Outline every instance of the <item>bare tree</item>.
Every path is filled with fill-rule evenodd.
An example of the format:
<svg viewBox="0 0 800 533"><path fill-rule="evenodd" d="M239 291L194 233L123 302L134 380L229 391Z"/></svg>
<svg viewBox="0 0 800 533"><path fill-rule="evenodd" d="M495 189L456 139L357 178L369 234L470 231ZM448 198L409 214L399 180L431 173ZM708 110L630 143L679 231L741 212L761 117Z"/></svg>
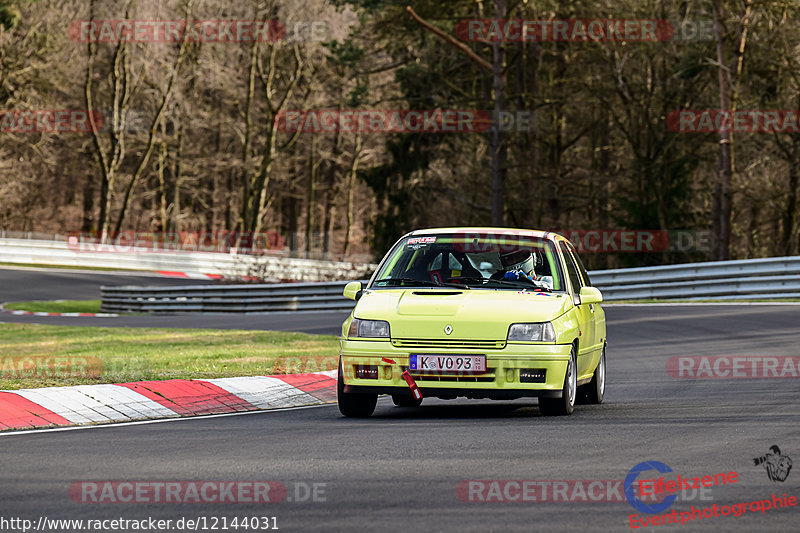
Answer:
<svg viewBox="0 0 800 533"><path fill-rule="evenodd" d="M719 102L721 111L733 114L737 108L746 43L751 20L752 8L752 0L743 0L743 12L740 18L740 31L731 61L727 62L724 50L724 38L721 18L722 14L720 0L713 0L714 35L716 44L716 55L719 83ZM735 168L732 131L728 128L719 128L718 169L713 190L712 219L712 230L716 238L714 260L729 260L730 254L732 204L731 189Z"/></svg>

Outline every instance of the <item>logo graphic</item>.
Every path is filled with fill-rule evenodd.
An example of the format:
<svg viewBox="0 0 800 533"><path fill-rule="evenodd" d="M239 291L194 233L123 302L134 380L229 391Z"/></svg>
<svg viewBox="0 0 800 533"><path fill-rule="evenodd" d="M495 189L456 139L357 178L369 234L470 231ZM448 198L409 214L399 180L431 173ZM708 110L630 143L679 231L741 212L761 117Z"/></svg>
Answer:
<svg viewBox="0 0 800 533"><path fill-rule="evenodd" d="M453 329L453 327L449 324L445 326L444 330L445 334L449 335L452 333Z"/></svg>
<svg viewBox="0 0 800 533"><path fill-rule="evenodd" d="M792 461L788 456L782 455L778 445L773 445L765 455L753 459L755 466L763 465L767 472L768 478L773 482L777 481L784 482L788 476L792 466Z"/></svg>
<svg viewBox="0 0 800 533"><path fill-rule="evenodd" d="M641 513L656 514L666 510L676 501L677 495L673 494L664 498L661 502L649 504L644 502L638 498L635 492L636 481L640 473L655 470L661 473L673 472L671 468L662 462L652 460L640 463L633 467L629 472L624 481L624 491L626 499L635 509Z"/></svg>

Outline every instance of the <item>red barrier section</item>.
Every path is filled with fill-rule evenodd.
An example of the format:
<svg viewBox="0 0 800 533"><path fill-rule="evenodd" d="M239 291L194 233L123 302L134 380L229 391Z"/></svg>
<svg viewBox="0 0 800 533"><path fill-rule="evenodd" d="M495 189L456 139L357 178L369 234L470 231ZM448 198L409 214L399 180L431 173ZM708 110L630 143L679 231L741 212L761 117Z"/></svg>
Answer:
<svg viewBox="0 0 800 533"><path fill-rule="evenodd" d="M15 429L45 427L53 425L59 426L71 424L68 420L37 404L17 394L8 392L0 392L0 429Z"/></svg>
<svg viewBox="0 0 800 533"><path fill-rule="evenodd" d="M325 402L331 402L336 400L336 380L325 375L307 373L303 374L282 375L273 376Z"/></svg>
<svg viewBox="0 0 800 533"><path fill-rule="evenodd" d="M257 410L257 407L211 383L198 380L190 380L174 379L165 381L145 381L119 384L151 399L183 416L189 416L205 414L216 414Z"/></svg>
<svg viewBox="0 0 800 533"><path fill-rule="evenodd" d="M183 272L169 271L157 271L158 274L166 276L173 277L188 278L187 274Z"/></svg>

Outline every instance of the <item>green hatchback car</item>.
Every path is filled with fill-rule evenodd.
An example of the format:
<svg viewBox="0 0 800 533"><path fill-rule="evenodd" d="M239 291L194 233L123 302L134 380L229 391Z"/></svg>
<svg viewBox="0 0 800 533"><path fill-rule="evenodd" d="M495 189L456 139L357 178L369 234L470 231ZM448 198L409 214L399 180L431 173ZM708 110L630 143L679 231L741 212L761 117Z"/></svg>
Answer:
<svg viewBox="0 0 800 533"><path fill-rule="evenodd" d="M350 317L342 324L338 382L338 402L341 413L349 417L369 417L375 410L378 394L389 394L397 406L419 406L425 397L514 399L522 397L538 397L540 411L547 415L570 415L577 402L602 403L605 389L606 324L601 292L593 286L571 243L561 235L540 231L492 228L443 228L416 231L403 236L389 251L365 287L359 282L347 283L343 294L357 302Z"/></svg>

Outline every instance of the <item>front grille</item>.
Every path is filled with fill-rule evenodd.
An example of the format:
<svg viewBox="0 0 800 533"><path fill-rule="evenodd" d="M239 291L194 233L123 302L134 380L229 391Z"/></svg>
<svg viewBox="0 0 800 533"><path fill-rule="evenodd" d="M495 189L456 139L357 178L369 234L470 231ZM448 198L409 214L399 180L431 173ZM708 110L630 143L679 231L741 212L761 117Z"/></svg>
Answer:
<svg viewBox="0 0 800 533"><path fill-rule="evenodd" d="M490 369L487 372L477 375L461 372L445 372L439 373L431 372L409 371L415 381L430 382L430 381L439 382L480 383L490 383L495 381L495 375L494 370ZM402 368L403 372L408 368Z"/></svg>
<svg viewBox="0 0 800 533"><path fill-rule="evenodd" d="M489 349L504 349L506 345L506 340L468 340L446 339L402 339L394 338L391 340L393 347L404 348L428 348L439 349L444 348L484 350Z"/></svg>

